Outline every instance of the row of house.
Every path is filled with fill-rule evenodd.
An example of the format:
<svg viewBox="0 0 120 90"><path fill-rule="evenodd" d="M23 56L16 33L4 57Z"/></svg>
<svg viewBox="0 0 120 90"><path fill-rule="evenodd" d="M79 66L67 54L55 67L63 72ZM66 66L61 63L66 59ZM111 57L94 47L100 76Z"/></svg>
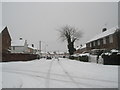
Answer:
<svg viewBox="0 0 120 90"><path fill-rule="evenodd" d="M99 34L94 37L88 41L87 40L86 44L78 49L77 49L76 53L81 53L86 51L89 52L94 49L103 49L108 50L115 49L120 50L120 29L117 25L116 27L114 27L110 29L103 28L102 31L103 32Z"/></svg>
<svg viewBox="0 0 120 90"><path fill-rule="evenodd" d="M28 44L27 40L22 39L24 38L20 38L17 40L12 40L8 29L7 27L3 27L5 28L1 29L0 36L1 37L0 40L0 55L2 55L0 59L0 61L17 61L15 60L19 61L23 60L23 61L36 59L39 58L39 55L45 57L49 56L52 57L58 56L60 57L64 57L62 56L67 57L68 55L69 54L62 52L45 52L38 50L36 50L38 49L34 47L34 44Z"/></svg>
<svg viewBox="0 0 120 90"><path fill-rule="evenodd" d="M1 39L0 40L1 42L0 47L2 48L1 53L25 53L32 54L36 54L37 50L34 46L34 44L29 45L27 42L27 40L23 40L22 38L19 38L19 40L13 41L12 40L7 27L4 27L2 31L0 33Z"/></svg>
<svg viewBox="0 0 120 90"><path fill-rule="evenodd" d="M1 41L2 45L2 47L0 48L2 48L1 52L2 51L1 53L19 53L24 54L22 53L27 54L38 54L39 53L40 55L40 52L42 56L47 56L48 55L55 56L55 53L53 52L45 52L41 51L34 47L34 44L28 44L27 40L25 40L22 38L20 38L17 40L12 41L11 37L9 33L9 31L7 27L3 28L3 29L0 34L1 36L2 34L2 40L1 38L2 43ZM56 53L57 55L62 56L67 55L63 53L65 52L58 52L60 53ZM1 44L0 45L1 47Z"/></svg>
<svg viewBox="0 0 120 90"><path fill-rule="evenodd" d="M27 40L23 40L22 38L19 38L19 40L13 41L11 43L11 53L25 53L36 54L37 50L38 49L34 47L34 44L28 45Z"/></svg>

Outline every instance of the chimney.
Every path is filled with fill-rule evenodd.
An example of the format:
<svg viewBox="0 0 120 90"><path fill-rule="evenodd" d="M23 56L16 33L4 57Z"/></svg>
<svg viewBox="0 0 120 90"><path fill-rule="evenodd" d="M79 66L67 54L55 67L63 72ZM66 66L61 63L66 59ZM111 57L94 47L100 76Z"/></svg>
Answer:
<svg viewBox="0 0 120 90"><path fill-rule="evenodd" d="M103 28L102 31L103 32L107 31L107 28Z"/></svg>
<svg viewBox="0 0 120 90"><path fill-rule="evenodd" d="M32 47L34 47L34 44L32 44Z"/></svg>
<svg viewBox="0 0 120 90"><path fill-rule="evenodd" d="M22 38L19 38L19 40L22 40Z"/></svg>

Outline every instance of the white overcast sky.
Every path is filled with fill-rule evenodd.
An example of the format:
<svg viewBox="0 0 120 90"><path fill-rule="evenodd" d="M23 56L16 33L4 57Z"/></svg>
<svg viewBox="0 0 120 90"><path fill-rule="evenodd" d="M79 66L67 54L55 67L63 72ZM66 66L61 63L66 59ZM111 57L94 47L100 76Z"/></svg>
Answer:
<svg viewBox="0 0 120 90"><path fill-rule="evenodd" d="M42 45L42 49L45 50L45 45L44 41L45 42L49 45L46 47L47 49L47 51L67 51L67 46L66 42L61 42L59 39L57 29L65 25L69 25L74 26L80 30L82 31L83 35L81 39L75 43L75 46L82 44L83 44L94 36L100 33L102 28L105 26L109 29L117 25L118 25L118 3L116 2L69 2L25 2L16 2L18 3L12 2L4 2L2 5L2 22L3 26L8 26L9 30L10 33L13 41L21 37L24 39L28 40L29 44L34 43L38 48L38 43L40 40L43 41Z"/></svg>

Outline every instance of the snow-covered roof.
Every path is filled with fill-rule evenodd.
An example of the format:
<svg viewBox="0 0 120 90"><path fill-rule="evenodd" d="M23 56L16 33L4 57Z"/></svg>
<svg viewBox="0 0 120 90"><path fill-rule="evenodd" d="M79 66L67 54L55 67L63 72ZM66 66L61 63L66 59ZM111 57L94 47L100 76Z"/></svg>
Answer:
<svg viewBox="0 0 120 90"><path fill-rule="evenodd" d="M82 45L84 46L78 46L76 49L76 50L86 48L86 44Z"/></svg>
<svg viewBox="0 0 120 90"><path fill-rule="evenodd" d="M86 48L86 44L84 44L80 49Z"/></svg>
<svg viewBox="0 0 120 90"><path fill-rule="evenodd" d="M97 35L90 40L86 42L88 43L95 40L105 37L114 33L115 33L115 32L118 28L118 26L114 27L103 32Z"/></svg>
<svg viewBox="0 0 120 90"><path fill-rule="evenodd" d="M35 49L37 50L37 48L33 47L30 45L28 45L28 48Z"/></svg>
<svg viewBox="0 0 120 90"><path fill-rule="evenodd" d="M51 51L51 52L48 53L53 54L55 53Z"/></svg>
<svg viewBox="0 0 120 90"><path fill-rule="evenodd" d="M6 26L0 26L0 33L1 33Z"/></svg>
<svg viewBox="0 0 120 90"><path fill-rule="evenodd" d="M11 44L11 46L24 46L25 42L25 40L15 40L17 41L12 41Z"/></svg>
<svg viewBox="0 0 120 90"><path fill-rule="evenodd" d="M82 46L77 46L76 50L80 49L81 47Z"/></svg>

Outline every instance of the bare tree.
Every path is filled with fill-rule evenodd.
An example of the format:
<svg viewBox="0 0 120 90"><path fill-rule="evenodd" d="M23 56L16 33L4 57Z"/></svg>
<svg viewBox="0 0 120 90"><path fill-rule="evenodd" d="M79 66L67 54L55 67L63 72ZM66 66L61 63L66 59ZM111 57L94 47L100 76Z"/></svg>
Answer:
<svg viewBox="0 0 120 90"><path fill-rule="evenodd" d="M67 25L63 27L59 30L60 34L60 39L61 37L62 41L67 41L68 45L67 45L70 56L71 55L77 50L74 48L74 43L77 39L78 41L82 34L80 31L77 31L78 29L74 27L72 27L68 25Z"/></svg>

